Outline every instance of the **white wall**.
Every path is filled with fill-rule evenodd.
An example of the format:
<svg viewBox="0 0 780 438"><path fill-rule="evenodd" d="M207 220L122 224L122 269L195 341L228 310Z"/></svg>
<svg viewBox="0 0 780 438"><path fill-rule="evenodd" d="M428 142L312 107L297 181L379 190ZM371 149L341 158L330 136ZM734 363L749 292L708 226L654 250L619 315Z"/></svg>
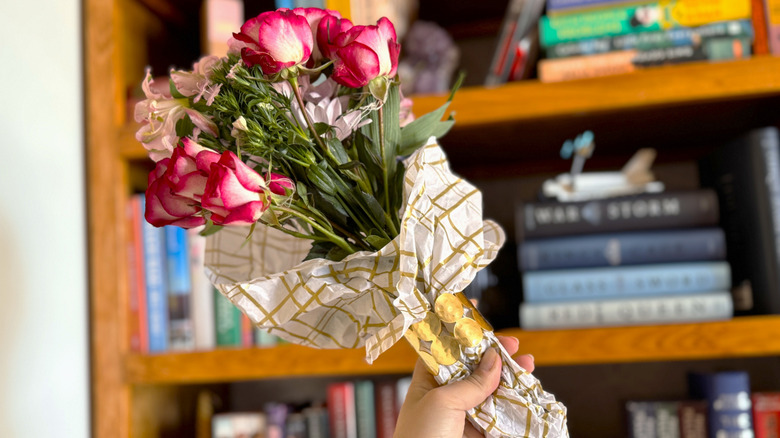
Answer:
<svg viewBox="0 0 780 438"><path fill-rule="evenodd" d="M84 163L82 94L80 1L75 0L0 1L0 180L0 338L0 437L89 437L88 351Z"/></svg>

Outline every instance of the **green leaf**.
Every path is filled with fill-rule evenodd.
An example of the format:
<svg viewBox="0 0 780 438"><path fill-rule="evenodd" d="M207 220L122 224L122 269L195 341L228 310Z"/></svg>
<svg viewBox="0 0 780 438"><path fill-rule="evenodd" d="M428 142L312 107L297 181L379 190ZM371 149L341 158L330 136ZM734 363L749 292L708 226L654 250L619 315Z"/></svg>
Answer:
<svg viewBox="0 0 780 438"><path fill-rule="evenodd" d="M380 76L370 81L368 85L371 95L376 99L380 101L385 101L388 93L388 81L386 77Z"/></svg>
<svg viewBox="0 0 780 438"><path fill-rule="evenodd" d="M172 97L176 99L185 98L187 97L183 95L182 95L175 86L175 84L173 80L169 78L169 89Z"/></svg>
<svg viewBox="0 0 780 438"><path fill-rule="evenodd" d="M302 182L297 180L296 185L296 191L298 195L298 196L303 202L306 206L309 206L308 197L308 191L306 185Z"/></svg>
<svg viewBox="0 0 780 438"><path fill-rule="evenodd" d="M385 228L386 220L385 212L382 206L376 198L368 194L357 188L353 189L353 194L358 197L362 205L368 207L367 214L370 214L372 220L383 229Z"/></svg>
<svg viewBox="0 0 780 438"><path fill-rule="evenodd" d="M349 162L342 164L337 167L340 170L352 170L358 168L365 168L364 164L358 160L354 160Z"/></svg>
<svg viewBox="0 0 780 438"><path fill-rule="evenodd" d="M344 164L350 161L349 156L344 148L343 144L338 139L334 138L333 139L329 139L325 142L330 152L339 165Z"/></svg>
<svg viewBox="0 0 780 438"><path fill-rule="evenodd" d="M216 225L210 220L208 220L206 224L204 229L199 233L200 235L205 237L213 234L217 232L223 228L223 226L217 225Z"/></svg>
<svg viewBox="0 0 780 438"><path fill-rule="evenodd" d="M314 123L314 127L317 134L321 136L325 134L329 131L331 130L331 126L329 124L322 122L316 122L318 123Z"/></svg>
<svg viewBox="0 0 780 438"><path fill-rule="evenodd" d="M312 194L313 202L317 210L322 211L326 217L335 223L343 227L346 227L349 216L344 208L335 197L315 190Z"/></svg>
<svg viewBox="0 0 780 438"><path fill-rule="evenodd" d="M368 235L364 240L373 248L377 250L383 248L388 244L389 244L391 240L387 238L375 235Z"/></svg>
<svg viewBox="0 0 780 438"><path fill-rule="evenodd" d="M331 242L327 241L314 241L310 250L306 257L305 256L304 261L308 260L317 259L322 259L326 258L329 253L336 245Z"/></svg>
<svg viewBox="0 0 780 438"><path fill-rule="evenodd" d="M195 126L188 115L186 115L176 122L175 129L177 137L187 137L192 135Z"/></svg>
<svg viewBox="0 0 780 438"><path fill-rule="evenodd" d="M432 136L439 138L443 136L447 133L454 123L452 117L445 121L441 120L450 102L448 101L436 110L422 116L401 129L401 143L398 152L399 156L405 156L411 154L420 147Z"/></svg>
<svg viewBox="0 0 780 438"><path fill-rule="evenodd" d="M328 165L324 162L321 162L316 165L309 167L308 172L309 180L321 191L330 195L335 195L337 190L333 182L328 175L326 170Z"/></svg>
<svg viewBox="0 0 780 438"><path fill-rule="evenodd" d="M326 255L325 258L332 261L341 261L351 253L342 248L334 245Z"/></svg>
<svg viewBox="0 0 780 438"><path fill-rule="evenodd" d="M401 133L399 117L400 107L400 93L397 85L393 85L390 89L382 111L383 111L385 142L385 161L388 173L388 177L392 180L395 172L396 165L401 138Z"/></svg>

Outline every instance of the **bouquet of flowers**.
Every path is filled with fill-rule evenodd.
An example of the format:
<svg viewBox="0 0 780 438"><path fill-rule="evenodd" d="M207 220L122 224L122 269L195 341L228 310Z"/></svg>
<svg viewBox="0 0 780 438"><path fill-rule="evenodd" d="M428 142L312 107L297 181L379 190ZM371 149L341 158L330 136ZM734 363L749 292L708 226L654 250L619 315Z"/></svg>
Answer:
<svg viewBox="0 0 780 438"><path fill-rule="evenodd" d="M229 42L227 57L204 56L189 70L171 70L167 89L153 82L149 71L142 85L147 99L136 105L136 120L143 123L137 135L156 164L148 180L146 220L156 226L203 227L207 240L206 269L212 283L257 325L291 342L322 348L365 348L369 363L403 337L407 338L441 385L467 377L488 347L498 348L503 358L502 383L491 397L468 414L472 423L489 437L567 436L565 407L542 389L538 381L510 358L485 320L461 291L494 259L505 237L496 223L482 219L481 194L476 188L450 172L445 155L436 142L455 122L443 119L448 104L415 120L410 110L411 102L401 96L396 73L400 48L392 22L383 17L374 25L354 25L334 11L312 8L269 11L247 21Z"/></svg>

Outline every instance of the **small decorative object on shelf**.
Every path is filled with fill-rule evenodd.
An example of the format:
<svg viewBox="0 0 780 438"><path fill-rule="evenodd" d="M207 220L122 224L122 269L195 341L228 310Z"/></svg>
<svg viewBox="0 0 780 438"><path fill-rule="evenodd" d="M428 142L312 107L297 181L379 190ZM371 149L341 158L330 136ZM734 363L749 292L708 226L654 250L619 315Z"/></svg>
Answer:
<svg viewBox="0 0 780 438"><path fill-rule="evenodd" d="M573 158L571 169L569 173L559 175L554 179L547 180L543 183L542 196L549 198L554 198L561 202L586 200L646 193L658 193L664 190L663 182L656 181L650 167L655 159L656 153L655 149L646 148L638 150L619 172L582 172L586 160L591 157L595 148L594 134L590 131L586 131L572 140L567 140L563 145L560 152L562 157L566 159Z"/></svg>
<svg viewBox="0 0 780 438"><path fill-rule="evenodd" d="M136 119L143 124L137 135L157 165L148 178L146 220L157 226L204 227L208 236L205 265L211 282L258 326L291 342L321 348L356 348L364 345L370 363L405 335L441 385L467 377L488 348L498 348L503 358L502 382L494 394L468 414L472 423L490 437L567 437L566 408L543 390L536 378L513 362L479 312L460 293L496 255L505 237L497 223L482 218L481 193L468 182L452 174L438 140L455 122L442 119L448 104L413 121L408 100L402 98L396 76L400 48L392 22L383 17L374 25L355 25L330 9L302 8L265 12L247 21L230 41L227 57L204 56L191 71L170 71L170 96L152 92L149 73L143 85L147 98L136 106Z"/></svg>

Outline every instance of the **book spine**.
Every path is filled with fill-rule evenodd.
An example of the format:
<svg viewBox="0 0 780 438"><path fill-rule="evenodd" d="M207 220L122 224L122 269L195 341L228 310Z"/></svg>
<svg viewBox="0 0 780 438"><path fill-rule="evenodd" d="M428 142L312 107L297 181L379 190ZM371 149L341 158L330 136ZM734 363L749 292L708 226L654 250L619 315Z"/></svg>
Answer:
<svg viewBox="0 0 780 438"><path fill-rule="evenodd" d="M727 258L732 267L733 285L749 284L752 292L752 309L745 311L750 313L773 314L780 313L780 243L780 134L776 128L771 127L751 131L727 143L700 162L701 185L716 188L720 201L722 223L726 236Z"/></svg>
<svg viewBox="0 0 780 438"><path fill-rule="evenodd" d="M750 19L751 15L750 0L713 0L705 2L651 2L639 5L620 6L589 12L556 16L542 16L539 23L540 39L541 47L548 47L555 44L597 37L620 35L638 32L655 31L671 28L700 26L706 24L719 21Z"/></svg>
<svg viewBox="0 0 780 438"><path fill-rule="evenodd" d="M768 22L765 9L764 0L751 0L751 23L754 35L753 46L753 53L757 55L770 54L768 30Z"/></svg>
<svg viewBox="0 0 780 438"><path fill-rule="evenodd" d="M168 338L169 334L168 323L169 316L168 307L165 250L165 229L155 227L145 220L142 223L144 255L144 265L147 308L147 313L149 344L149 353L165 352L168 348ZM145 209L145 201L141 204Z"/></svg>
<svg viewBox="0 0 780 438"><path fill-rule="evenodd" d="M216 346L214 320L215 320L214 301L215 289L206 275L204 269L206 238L199 234L199 229L190 229L188 233L188 244L190 256L190 271L192 287L192 314L194 333L194 340L195 348L199 350L207 350L212 349Z"/></svg>
<svg viewBox="0 0 780 438"><path fill-rule="evenodd" d="M353 382L337 382L328 385L327 390L327 398L328 414L330 422L330 438L357 438L356 416L355 409L355 392Z"/></svg>
<svg viewBox="0 0 780 438"><path fill-rule="evenodd" d="M765 11L769 44L769 49L773 55L780 55L780 0L764 0L765 4Z"/></svg>
<svg viewBox="0 0 780 438"><path fill-rule="evenodd" d="M295 412L291 412L287 417L285 426L286 434L283 438L308 438L306 418L303 413Z"/></svg>
<svg viewBox="0 0 780 438"><path fill-rule="evenodd" d="M658 401L654 403L655 412L657 436L667 438L680 438L679 417L679 401Z"/></svg>
<svg viewBox="0 0 780 438"><path fill-rule="evenodd" d="M714 190L707 189L684 192L671 192L567 203L549 202L520 204L516 217L519 222L516 228L524 239L578 234L644 230L667 228L681 228L710 226L718 224L718 200Z"/></svg>
<svg viewBox="0 0 780 438"><path fill-rule="evenodd" d="M707 402L703 400L680 400L678 410L680 433L680 438L707 438L708 434L707 427Z"/></svg>
<svg viewBox="0 0 780 438"><path fill-rule="evenodd" d="M395 425L397 421L396 392L396 383L392 381L381 381L376 383L375 388L375 393L376 399L375 404L376 408L377 438L392 438L395 430Z"/></svg>
<svg viewBox="0 0 780 438"><path fill-rule="evenodd" d="M329 428L329 423L327 409L321 406L311 406L303 409L302 413L303 413L306 419L308 438L328 438Z"/></svg>
<svg viewBox="0 0 780 438"><path fill-rule="evenodd" d="M753 417L755 438L771 438L780 436L780 393L774 392L755 392L751 394L752 401Z"/></svg>
<svg viewBox="0 0 780 438"><path fill-rule="evenodd" d="M537 65L538 77L541 82L550 83L623 74L634 72L637 68L632 61L639 53L635 50L627 50L606 53L597 55L552 59L540 59Z"/></svg>
<svg viewBox="0 0 780 438"><path fill-rule="evenodd" d="M358 438L377 438L377 427L375 407L374 384L371 380L359 380L354 382L355 398L356 425Z"/></svg>
<svg viewBox="0 0 780 438"><path fill-rule="evenodd" d="M600 8L619 5L629 3L637 3L637 0L547 0L547 14L552 15L566 13L579 13L582 9Z"/></svg>
<svg viewBox="0 0 780 438"><path fill-rule="evenodd" d="M167 270L169 329L169 349L178 351L194 349L194 330L191 312L191 275L187 231L182 228L166 225L165 229Z"/></svg>
<svg viewBox="0 0 780 438"><path fill-rule="evenodd" d="M518 246L518 259L520 270L524 272L542 270L633 265L680 262L725 260L726 255L725 236L721 228L707 228L705 229L671 230L606 234L539 239L522 241Z"/></svg>
<svg viewBox="0 0 780 438"><path fill-rule="evenodd" d="M263 410L267 419L267 423L266 436L273 437L287 437L286 430L287 419L290 413L290 408L287 404L278 402L269 402L264 405Z"/></svg>
<svg viewBox="0 0 780 438"><path fill-rule="evenodd" d="M143 353L149 353L149 345L147 311L144 265L144 255L142 231L143 211L141 195L133 195L129 200L127 208L128 256L128 270L129 308L130 312L129 323L129 340L131 350Z"/></svg>
<svg viewBox="0 0 780 438"><path fill-rule="evenodd" d="M753 436L751 396L748 372L743 371L727 371L711 373L690 373L689 378L689 390L692 397L706 400L708 407L708 421L709 437L714 438Z"/></svg>
<svg viewBox="0 0 780 438"><path fill-rule="evenodd" d="M231 347L242 346L241 317L242 315L239 309L227 298L223 295L218 290L214 289L215 327L215 338L216 346L221 347Z"/></svg>
<svg viewBox="0 0 780 438"><path fill-rule="evenodd" d="M731 283L730 265L723 260L713 262L693 262L599 268L591 268L526 272L522 277L524 300L529 303L556 302L574 300L607 299L662 295L675 295L725 290L729 290Z"/></svg>
<svg viewBox="0 0 780 438"><path fill-rule="evenodd" d="M708 321L729 319L733 313L730 293L724 291L681 296L583 301L552 303L520 303L520 327L527 330L574 328L629 325L675 323Z"/></svg>
<svg viewBox="0 0 780 438"><path fill-rule="evenodd" d="M547 48L546 57L552 59L604 53L615 51L636 49L641 50L646 50L680 46L689 46L694 45L703 38L738 36L749 36L753 34L751 20L731 20L723 22L717 22L693 28L675 28L658 31L650 31L607 37L594 38L554 45Z"/></svg>
<svg viewBox="0 0 780 438"><path fill-rule="evenodd" d="M627 415L628 435L629 438L656 438L656 423L654 402L645 401L628 401L625 406Z"/></svg>

